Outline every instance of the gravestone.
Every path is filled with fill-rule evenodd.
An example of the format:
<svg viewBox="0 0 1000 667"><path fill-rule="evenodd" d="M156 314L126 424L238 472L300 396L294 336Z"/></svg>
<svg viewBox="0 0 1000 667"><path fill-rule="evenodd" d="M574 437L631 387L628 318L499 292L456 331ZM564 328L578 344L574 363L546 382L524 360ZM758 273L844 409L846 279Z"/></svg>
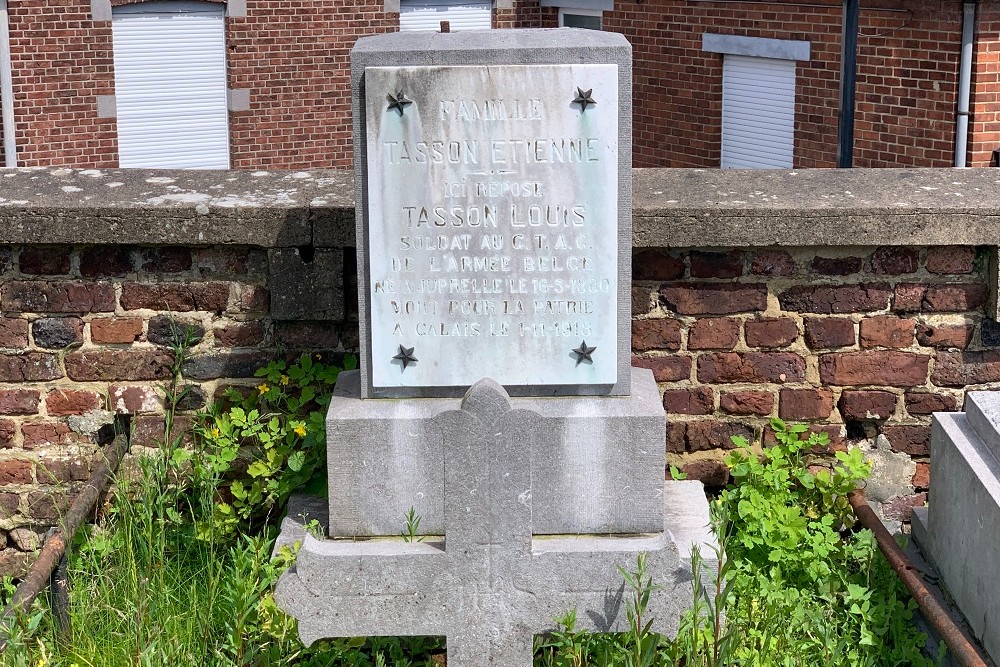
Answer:
<svg viewBox="0 0 1000 667"><path fill-rule="evenodd" d="M671 635L691 598L690 545L713 545L701 483L664 483L666 422L652 372L630 366L631 184L631 49L622 36L581 29L388 34L359 40L352 53L361 351L360 370L340 374L327 417L329 501L309 517L322 519L327 538L305 535L301 509L291 511L279 541L303 540L297 565L282 578L276 595L281 607L297 617L303 640L358 635L445 635L450 665L529 665L533 635L554 629L554 619L576 608L581 628L604 631L626 630L627 592L618 568L633 569L639 553L646 553L660 587L650 603L656 630ZM400 540L410 508L420 517L420 543Z"/></svg>

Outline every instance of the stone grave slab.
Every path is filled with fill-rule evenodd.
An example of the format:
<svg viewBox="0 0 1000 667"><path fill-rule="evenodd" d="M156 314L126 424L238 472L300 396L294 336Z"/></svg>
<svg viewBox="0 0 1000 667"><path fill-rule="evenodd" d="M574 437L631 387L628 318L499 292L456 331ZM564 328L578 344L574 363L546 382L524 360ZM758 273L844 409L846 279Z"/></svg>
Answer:
<svg viewBox="0 0 1000 667"><path fill-rule="evenodd" d="M428 542L319 540L307 535L294 520L286 520L281 541L303 539L296 566L280 580L276 593L278 604L298 619L300 635L307 644L326 637L378 635L445 635L449 665L456 667L528 667L532 661L532 636L555 628L554 619L576 608L581 629L624 632L629 592L617 568L633 569L639 553L647 553L649 570L662 588L651 595L649 613L655 631L675 635L680 615L691 603L692 577L687 553L682 555L667 524L658 533L629 536L571 536L539 538L532 531L532 443L550 436L546 418L534 410L513 408L506 390L491 380L481 380L470 389L458 409L441 413L436 420L449 443L444 456L446 539ZM674 496L675 504L689 506L671 516L686 517L686 525L678 526L688 548L694 539L707 538L708 505L700 485L683 484L678 491L686 500ZM702 553L710 555L712 542L701 545Z"/></svg>
<svg viewBox="0 0 1000 667"><path fill-rule="evenodd" d="M663 483L665 464L665 422L660 395L650 369L632 369L631 397L585 397L513 398L515 409L525 408L544 416L551 432L544 438L533 438L529 459L532 472L533 526L534 534L631 533L660 531L663 525ZM436 417L457 407L457 399L369 400L361 398L359 371L341 373L327 415L330 535L337 537L398 535L401 518L412 506L421 517L421 533L442 535L445 531L444 456L450 444Z"/></svg>
<svg viewBox="0 0 1000 667"><path fill-rule="evenodd" d="M354 100L363 397L458 397L479 378L493 377L513 395L626 395L630 379L631 144L631 48L622 36L592 31L515 30L478 33L383 35L359 41L352 53Z"/></svg>

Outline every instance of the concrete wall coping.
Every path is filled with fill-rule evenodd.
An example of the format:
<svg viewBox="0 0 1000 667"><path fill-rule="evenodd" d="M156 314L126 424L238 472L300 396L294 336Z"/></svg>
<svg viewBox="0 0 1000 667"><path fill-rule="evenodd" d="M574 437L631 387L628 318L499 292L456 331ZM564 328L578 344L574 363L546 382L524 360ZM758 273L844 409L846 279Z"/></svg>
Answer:
<svg viewBox="0 0 1000 667"><path fill-rule="evenodd" d="M859 246L882 245L997 245L1000 240L1000 170L984 169L773 170L759 171L682 169L638 169L634 171L633 245L639 247ZM0 173L0 244L42 244L251 245L266 247L354 247L354 185L351 171L221 171L79 170L64 168L21 168Z"/></svg>

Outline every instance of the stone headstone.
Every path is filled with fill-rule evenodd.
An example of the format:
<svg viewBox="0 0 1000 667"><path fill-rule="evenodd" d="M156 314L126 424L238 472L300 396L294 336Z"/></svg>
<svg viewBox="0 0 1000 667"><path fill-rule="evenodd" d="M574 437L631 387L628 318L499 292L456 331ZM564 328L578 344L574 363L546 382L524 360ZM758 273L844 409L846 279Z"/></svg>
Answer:
<svg viewBox="0 0 1000 667"><path fill-rule="evenodd" d="M576 30L570 47L565 31L534 30L447 34L391 34L360 41L352 53L355 129L363 397L459 396L480 377L494 378L513 395L628 394L630 378L631 147L631 48L620 34Z"/></svg>

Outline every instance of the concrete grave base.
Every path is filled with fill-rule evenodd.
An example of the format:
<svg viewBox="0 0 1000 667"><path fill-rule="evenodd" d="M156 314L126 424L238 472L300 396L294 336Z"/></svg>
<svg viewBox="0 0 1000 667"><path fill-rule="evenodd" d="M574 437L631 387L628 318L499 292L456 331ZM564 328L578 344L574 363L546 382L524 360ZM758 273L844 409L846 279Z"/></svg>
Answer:
<svg viewBox="0 0 1000 667"><path fill-rule="evenodd" d="M512 400L499 384L487 378L476 383L459 403L428 418L446 446L442 448L444 537L409 543L399 539L317 539L306 533L302 522L317 517L323 506L300 506L283 525L281 543L302 539L297 564L280 579L275 596L280 606L299 620L300 635L307 644L326 637L385 635L444 635L448 642L448 663L454 667L489 665L525 667L531 664L533 636L555 628L555 619L575 608L579 628L597 631L627 630L626 610L631 593L618 569L634 570L639 553L647 554L648 568L660 588L651 595L647 618L654 619L654 631L675 635L681 613L692 605L691 547L697 543L707 558L713 554L707 502L700 482L659 482L659 529L631 535L539 535L533 528L535 459L557 443L564 416L548 416L527 399ZM405 518L400 514L394 533L404 530Z"/></svg>
<svg viewBox="0 0 1000 667"><path fill-rule="evenodd" d="M654 619L653 630L674 637L680 617L692 604L691 548L697 546L704 559L703 581L711 594L709 578L714 575L716 539L709 527L709 507L701 481L666 481L664 487L665 521L664 532L617 537L599 536L536 537L513 559L502 558L497 544L450 554L442 538L428 538L418 544L386 539L361 541L313 538L305 524L315 520L325 529L328 511L324 499L299 495L291 500L277 546L301 542L297 563L279 582L275 597L282 608L298 619L300 636L307 645L323 638L357 636L447 636L449 666L489 665L527 667L531 664L532 636L556 629L555 619L575 608L578 628L600 633L627 631L626 607L631 596L617 567L634 570L639 552L646 552L649 571L660 588L651 595L649 617ZM491 585L470 585L469 577L481 577Z"/></svg>
<svg viewBox="0 0 1000 667"><path fill-rule="evenodd" d="M651 370L632 368L632 396L512 398L512 409L530 411L545 421L545 428L527 434L530 444L526 457L530 462L533 533L540 534L613 533L657 532L663 527L663 481L665 465L665 424L661 399ZM439 416L460 407L463 398L362 399L359 370L340 374L327 415L328 463L330 490L330 535L334 537L398 536L411 506L421 517L420 534L445 534L444 467L445 450L453 444L442 428Z"/></svg>
<svg viewBox="0 0 1000 667"><path fill-rule="evenodd" d="M913 537L940 576L942 583L966 618L972 630L994 661L1000 660L1000 458L1000 392L971 392L967 395L965 413L935 413L932 434L931 478L933 482L933 492L928 508L916 508L913 517Z"/></svg>

